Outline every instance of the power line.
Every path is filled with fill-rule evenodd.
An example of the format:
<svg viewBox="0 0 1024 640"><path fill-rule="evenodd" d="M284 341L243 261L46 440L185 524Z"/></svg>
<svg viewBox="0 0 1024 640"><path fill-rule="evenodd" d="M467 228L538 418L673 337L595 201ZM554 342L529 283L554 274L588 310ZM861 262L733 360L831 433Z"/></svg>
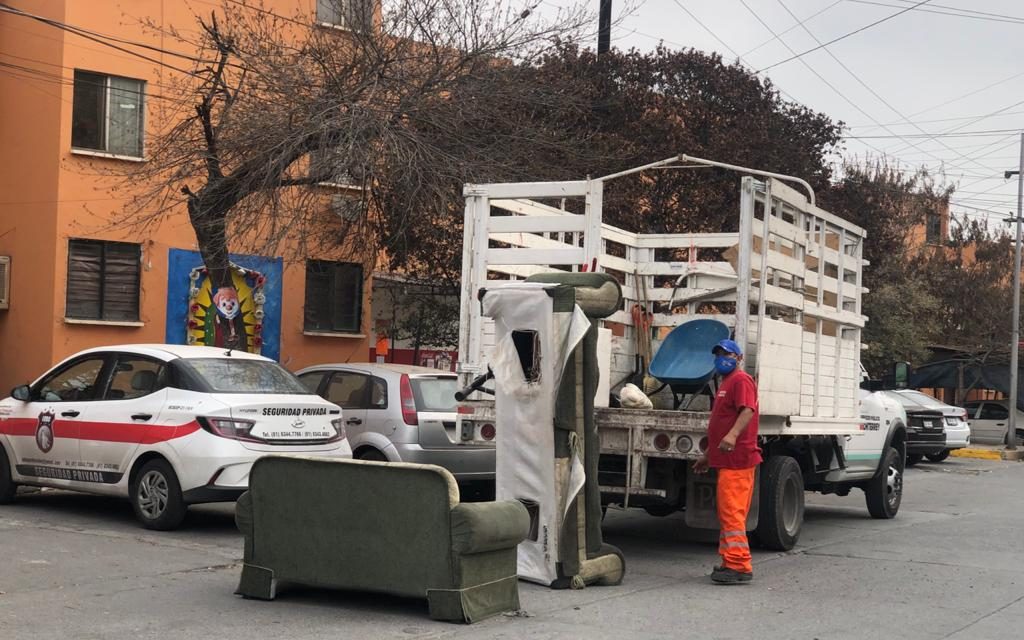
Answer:
<svg viewBox="0 0 1024 640"><path fill-rule="evenodd" d="M1016 24L1024 24L1024 17L1005 15L972 10L942 5L930 5L929 7L917 9L919 12L996 22ZM849 2L860 4L869 5L880 6L892 8L900 8L900 5L882 2L875 0L849 0ZM947 9L951 11L941 11L938 9ZM910 2L907 0L897 0Z"/></svg>
<svg viewBox="0 0 1024 640"><path fill-rule="evenodd" d="M812 19L824 13L843 2L845 0L836 0L836 1L806 18L798 24L795 24L784 30L777 35L765 41L753 48L743 53L741 57L745 57L771 43L779 39L793 30L803 25L803 23Z"/></svg>
<svg viewBox="0 0 1024 640"><path fill-rule="evenodd" d="M676 5L682 10L701 27L713 37L718 42L735 56L738 61L742 59L740 55L720 38L717 34L706 25L694 14L681 3L680 0L673 0Z"/></svg>
<svg viewBox="0 0 1024 640"><path fill-rule="evenodd" d="M933 124L974 119L982 116L976 114L968 116L955 117L936 119L924 120L920 120L912 122L894 122L886 123L886 126L905 126L915 124ZM861 129L865 128L870 129L877 128L883 125L879 125L868 123L863 124L845 125L851 129ZM1024 114L1024 111L1012 111L999 114L1001 116L1007 116Z"/></svg>
<svg viewBox="0 0 1024 640"><path fill-rule="evenodd" d="M895 114L910 124L909 118L871 87L852 70L830 49L825 46L824 51L845 71L865 89ZM806 26L805 21L801 21L782 0L777 0L778 3L816 43L821 44L821 40ZM965 161L970 162L974 161L958 151L940 142L947 150L951 151ZM939 158L915 145L914 147L936 160ZM881 126L884 130L890 133L895 133L887 126ZM924 132L918 125L912 125L919 131ZM801 62L808 66L805 60L801 58ZM745 5L745 0L741 0ZM869 118L876 122L874 118Z"/></svg>
<svg viewBox="0 0 1024 640"><path fill-rule="evenodd" d="M201 77L195 73L175 66L162 61L106 41L101 38L83 31L79 28L65 23L28 13L4 4L0 4L0 11L38 21L48 25L74 34L86 39L147 61L162 67L170 69L186 75ZM169 54L170 52L162 51Z"/></svg>
<svg viewBox="0 0 1024 640"><path fill-rule="evenodd" d="M921 0L913 6L906 8L895 13L824 43L788 58L758 70L759 73L766 71L796 59L862 32L897 17L931 1L932 0Z"/></svg>
<svg viewBox="0 0 1024 640"><path fill-rule="evenodd" d="M844 136L848 139L854 139L858 140L869 139L889 139L893 138L900 139L932 139L948 137L997 136L1003 136L1007 133L1021 132L1021 128L1011 128L1007 129L995 129L974 131L937 133L905 134L877 135L853 136Z"/></svg>
<svg viewBox="0 0 1024 640"><path fill-rule="evenodd" d="M877 122L878 121L874 118L855 102L849 98L805 60L800 58L800 63L847 103L866 117ZM755 19L771 34L777 36L778 41L788 50L792 53L796 51L761 18L759 14L753 10L745 0L740 0L740 2ZM794 15L790 11L790 15L802 26L803 23ZM928 154L928 152L919 148L922 153ZM788 11L788 9L783 3L782 7ZM813 33L807 32L813 37ZM877 149L875 150L881 152L881 150ZM849 73L853 74L847 69Z"/></svg>

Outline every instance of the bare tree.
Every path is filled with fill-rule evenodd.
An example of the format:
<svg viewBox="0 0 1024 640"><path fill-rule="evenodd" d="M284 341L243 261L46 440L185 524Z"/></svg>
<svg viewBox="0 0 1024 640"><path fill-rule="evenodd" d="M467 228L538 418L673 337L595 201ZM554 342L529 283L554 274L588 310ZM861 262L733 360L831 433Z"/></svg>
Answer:
<svg viewBox="0 0 1024 640"><path fill-rule="evenodd" d="M534 14L535 4L516 5L512 0L385 0L382 8L372 2L336 1L345 30L317 25L314 15L276 15L257 0L224 0L223 7L208 16L197 16L199 31L147 23L176 43L171 49L197 51L185 73L176 73L150 94L156 102L156 126L147 140L147 162L132 166L125 178L132 198L114 224L143 232L181 213L183 202L214 287L230 285L228 250L300 256L328 253L369 262L382 253L394 261L406 256L409 248L428 241L439 224L449 228L465 181L522 177L529 159L553 150L566 154L579 153L579 139L543 124L548 115L583 108L584 99L558 88L524 81L532 63L563 41L573 41L590 28L594 17L582 9L567 9L546 20ZM493 106L519 104L530 119L488 127ZM433 266L422 260L413 267L429 274Z"/></svg>

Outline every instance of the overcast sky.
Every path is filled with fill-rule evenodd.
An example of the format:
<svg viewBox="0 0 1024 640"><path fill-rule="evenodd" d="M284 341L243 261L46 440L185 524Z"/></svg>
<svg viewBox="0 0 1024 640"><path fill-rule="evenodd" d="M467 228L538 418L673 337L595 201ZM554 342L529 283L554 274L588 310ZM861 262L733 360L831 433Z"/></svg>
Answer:
<svg viewBox="0 0 1024 640"><path fill-rule="evenodd" d="M921 0L632 0L636 8L612 30L613 47L653 50L660 40L672 48L687 47L719 52L730 62L738 57L754 71L784 62L764 71L787 96L848 124L847 155L886 154L906 166L926 165L934 171L944 167L949 180L960 185L953 210L983 216L983 209L1003 216L1016 207L1016 179L1003 180L1003 170L1016 167L1019 160L1019 130L1024 127L1024 0L932 0L872 27L867 26L917 4ZM788 62L782 61L864 27L864 31ZM612 0L615 13L626 7L626 0ZM546 0L547 5L568 4L570 0Z"/></svg>

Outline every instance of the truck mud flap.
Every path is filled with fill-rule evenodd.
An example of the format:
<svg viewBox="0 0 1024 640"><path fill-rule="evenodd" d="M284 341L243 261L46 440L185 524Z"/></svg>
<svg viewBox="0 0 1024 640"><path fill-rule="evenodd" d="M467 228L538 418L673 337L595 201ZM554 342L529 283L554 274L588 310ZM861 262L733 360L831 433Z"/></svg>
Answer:
<svg viewBox="0 0 1024 640"><path fill-rule="evenodd" d="M687 473L685 520L686 525L691 528L718 530L720 526L717 514L717 472L714 468L705 474ZM757 527L759 511L759 490L761 469L759 465L756 475L753 493L747 519L747 530L752 531Z"/></svg>

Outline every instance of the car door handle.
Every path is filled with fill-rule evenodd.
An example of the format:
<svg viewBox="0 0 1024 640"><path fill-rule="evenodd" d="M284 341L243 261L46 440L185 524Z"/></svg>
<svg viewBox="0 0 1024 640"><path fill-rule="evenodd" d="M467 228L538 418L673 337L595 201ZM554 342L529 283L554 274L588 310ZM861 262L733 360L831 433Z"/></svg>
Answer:
<svg viewBox="0 0 1024 640"><path fill-rule="evenodd" d="M138 413L140 414L133 414L131 417L132 420L147 421L154 417L150 414Z"/></svg>
<svg viewBox="0 0 1024 640"><path fill-rule="evenodd" d="M63 412L62 411L61 416L66 417L72 417L70 418L76 417L80 415L80 412L76 410L68 410Z"/></svg>
<svg viewBox="0 0 1024 640"><path fill-rule="evenodd" d="M362 420L358 418L351 418L346 421L346 424L351 425L360 425L362 424Z"/></svg>
<svg viewBox="0 0 1024 640"><path fill-rule="evenodd" d="M1006 423L996 423L996 426L1003 427L1007 426L1006 425Z"/></svg>

